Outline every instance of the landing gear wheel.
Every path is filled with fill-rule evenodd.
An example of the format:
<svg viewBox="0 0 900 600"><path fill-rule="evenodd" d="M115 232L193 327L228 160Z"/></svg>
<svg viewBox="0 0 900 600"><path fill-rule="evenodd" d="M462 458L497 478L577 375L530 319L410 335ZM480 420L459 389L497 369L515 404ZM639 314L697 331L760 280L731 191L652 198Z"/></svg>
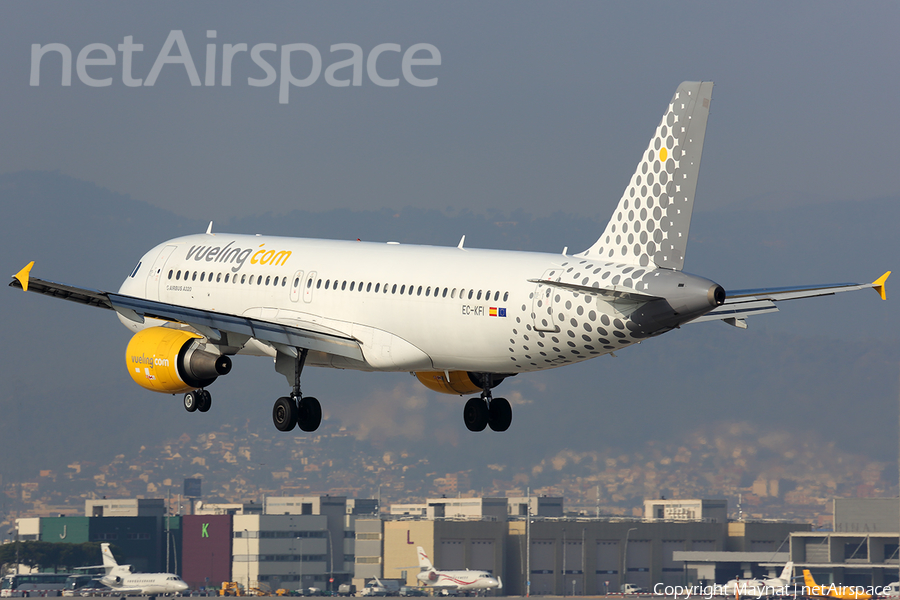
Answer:
<svg viewBox="0 0 900 600"><path fill-rule="evenodd" d="M512 418L512 410L508 401L504 398L493 398L490 403L489 409L488 424L493 431L501 432L507 430L511 424Z"/></svg>
<svg viewBox="0 0 900 600"><path fill-rule="evenodd" d="M198 409L199 405L198 390L193 390L195 391L190 391L184 394L183 404L185 409L189 412L193 412Z"/></svg>
<svg viewBox="0 0 900 600"><path fill-rule="evenodd" d="M290 431L295 427L297 416L297 407L295 402L292 398L286 397L281 397L276 400L273 409L273 421L276 428L280 431Z"/></svg>
<svg viewBox="0 0 900 600"><path fill-rule="evenodd" d="M311 432L317 430L321 422L322 413L319 401L313 397L306 397L299 400L297 419L297 424L300 429L306 432Z"/></svg>
<svg viewBox="0 0 900 600"><path fill-rule="evenodd" d="M488 423L488 411L486 402L481 398L470 398L465 405L463 414L465 425L470 431L477 432L483 431Z"/></svg>
<svg viewBox="0 0 900 600"><path fill-rule="evenodd" d="M208 411L211 407L212 400L211 395L207 390L202 389L197 391L198 399L198 403L197 410L204 413Z"/></svg>

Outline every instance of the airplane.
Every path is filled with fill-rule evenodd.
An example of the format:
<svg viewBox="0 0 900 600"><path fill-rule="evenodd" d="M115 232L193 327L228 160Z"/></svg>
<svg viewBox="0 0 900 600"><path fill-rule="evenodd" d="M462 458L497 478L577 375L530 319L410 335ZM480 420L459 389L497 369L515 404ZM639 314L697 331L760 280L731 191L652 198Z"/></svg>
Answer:
<svg viewBox="0 0 900 600"><path fill-rule="evenodd" d="M777 595L786 595L788 588L792 585L793 573L793 561L788 561L778 577L770 578L762 578L742 579L738 578L730 580L723 586L723 593L727 596L733 596L737 594L741 596L749 595L757 597Z"/></svg>
<svg viewBox="0 0 900 600"><path fill-rule="evenodd" d="M276 371L286 377L290 393L275 400L271 416L278 431L316 431L322 419L321 403L301 392L301 374L305 366L412 373L429 389L447 394L474 395L463 406L463 422L470 431L507 431L512 421L511 403L491 391L509 377L573 364L616 352L689 323L716 320L744 329L748 317L777 311L779 301L873 288L886 300L885 283L890 271L871 283L852 283L728 291L714 281L682 271L712 91L712 82L680 83L605 230L593 245L578 254L505 251L465 248L465 235L456 247L445 247L213 233L211 221L206 232L165 241L143 255L116 293L32 278L33 261L13 277L11 287L115 311L120 321L134 333L126 349L126 366L134 382L147 390L182 395L186 411L208 412L212 401L208 386L231 371L233 355L272 357Z"/></svg>
<svg viewBox="0 0 900 600"><path fill-rule="evenodd" d="M462 591L483 590L495 588L502 589L502 580L491 576L487 571L461 570L439 571L435 569L422 547L417 547L418 559L420 571L416 576L420 584L425 587Z"/></svg>
<svg viewBox="0 0 900 600"><path fill-rule="evenodd" d="M815 581L809 570L803 569L804 584L803 595L812 598L834 598L840 600L869 600L874 596L865 592L865 586L839 586L835 584L827 585L818 585Z"/></svg>
<svg viewBox="0 0 900 600"><path fill-rule="evenodd" d="M137 595L178 594L190 588L178 575L170 573L131 573L131 565L119 565L115 559L107 543L101 543L101 549L105 574L99 581L109 587L116 594Z"/></svg>

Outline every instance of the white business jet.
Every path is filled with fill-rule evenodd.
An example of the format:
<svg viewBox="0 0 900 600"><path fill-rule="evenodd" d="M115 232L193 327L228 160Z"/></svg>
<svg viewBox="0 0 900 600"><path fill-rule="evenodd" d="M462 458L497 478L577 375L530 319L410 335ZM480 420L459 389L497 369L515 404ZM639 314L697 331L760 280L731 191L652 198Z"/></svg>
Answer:
<svg viewBox="0 0 900 600"><path fill-rule="evenodd" d="M472 570L450 570L444 571L436 570L422 547L417 547L418 560L420 571L417 575L417 579L422 586L426 587L449 590L462 591L483 590L495 588L502 588L502 580L494 577L486 571Z"/></svg>
<svg viewBox="0 0 900 600"><path fill-rule="evenodd" d="M101 543L103 563L105 574L99 581L110 588L115 594L136 595L180 594L190 588L178 575L171 573L132 573L130 565L119 565L111 553L108 543Z"/></svg>
<svg viewBox="0 0 900 600"><path fill-rule="evenodd" d="M723 586L723 592L725 596L755 597L759 598L790 594L789 590L793 583L793 561L787 561L779 577L769 578L756 578L742 579L738 578L730 580Z"/></svg>

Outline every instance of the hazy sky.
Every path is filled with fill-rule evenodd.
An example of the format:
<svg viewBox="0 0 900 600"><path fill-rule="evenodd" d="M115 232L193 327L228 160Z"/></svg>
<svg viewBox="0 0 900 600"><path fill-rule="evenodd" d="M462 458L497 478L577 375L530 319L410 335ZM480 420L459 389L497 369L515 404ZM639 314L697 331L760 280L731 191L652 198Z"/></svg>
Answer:
<svg viewBox="0 0 900 600"><path fill-rule="evenodd" d="M753 197L788 203L880 197L893 193L896 157L900 4L892 2L677 2L489 2L252 2L3 2L0 24L0 76L4 117L0 123L0 168L4 173L27 169L57 170L193 218L218 218L294 209L424 207L442 210L523 208L538 215L559 210L590 216L609 215L678 82L710 78L716 83L698 194L698 210L708 210ZM288 103L280 104L283 45L311 44L322 58L319 75L310 86L287 88ZM153 85L126 86L122 46L127 35L144 49L131 52L131 79L148 83L158 56L182 57L178 45L161 54L167 39L180 30L197 71L196 87L185 64L160 64ZM351 56L351 51L330 50L336 44L356 44L362 51L361 86L337 87L326 82L327 67ZM440 52L440 65L411 66L414 77L437 80L431 88L411 85L402 73L403 54L414 44L430 44ZM60 54L50 51L40 61L40 85L31 85L33 45L64 44L72 54L71 85L63 87ZM110 81L107 87L91 87L77 70L78 54L89 44L104 45L114 52L108 59L99 46L82 57L100 64L82 64L85 77ZM398 80L395 87L376 86L367 70L371 50L382 44L400 45L377 56L375 77ZM301 50L288 54L296 80L313 74L311 55ZM243 44L249 49L232 58L231 86L222 86L224 45ZM256 46L274 74L270 81L248 52ZM215 69L207 86L207 43L216 46ZM344 68L335 78L350 81L352 68Z"/></svg>

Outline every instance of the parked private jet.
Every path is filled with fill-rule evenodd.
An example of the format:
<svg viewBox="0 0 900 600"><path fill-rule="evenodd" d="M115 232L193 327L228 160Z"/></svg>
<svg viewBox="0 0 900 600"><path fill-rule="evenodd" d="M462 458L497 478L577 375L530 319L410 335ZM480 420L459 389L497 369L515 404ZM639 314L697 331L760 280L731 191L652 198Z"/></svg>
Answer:
<svg viewBox="0 0 900 600"><path fill-rule="evenodd" d="M488 571L467 570L458 570L442 571L436 570L422 547L417 547L417 552L420 571L417 575L417 579L423 587L461 591L485 590L495 588L502 588L502 579L493 577Z"/></svg>
<svg viewBox="0 0 900 600"><path fill-rule="evenodd" d="M513 418L509 402L491 391L508 377L564 366L612 353L693 322L719 320L744 329L747 317L777 311L776 302L874 287L883 299L888 272L874 282L726 291L714 281L682 271L712 91L711 82L684 82L676 90L605 230L591 247L574 255L470 249L462 241L454 248L213 233L212 222L206 232L165 241L143 255L116 293L31 278L32 262L13 277L12 287L115 311L120 321L134 333L124 356L128 372L137 385L156 392L182 395L186 410L207 412L212 404L208 386L232 369L232 357L241 353L273 358L276 371L285 376L292 391L274 401L273 423L281 431L318 429L322 412L318 399L301 394L300 379L305 365L373 371L413 372L427 388L443 393L474 396L465 403L462 416L469 431L507 431Z"/></svg>
<svg viewBox="0 0 900 600"><path fill-rule="evenodd" d="M101 543L103 565L106 573L99 581L112 589L113 593L127 595L144 595L177 594L186 591L189 587L178 575L170 573L131 573L131 565L119 565L111 553L108 543Z"/></svg>
<svg viewBox="0 0 900 600"><path fill-rule="evenodd" d="M793 562L788 561L778 577L771 578L733 579L724 584L723 591L726 596L755 597L764 597L780 595L787 595L788 588L792 585L793 571Z"/></svg>

